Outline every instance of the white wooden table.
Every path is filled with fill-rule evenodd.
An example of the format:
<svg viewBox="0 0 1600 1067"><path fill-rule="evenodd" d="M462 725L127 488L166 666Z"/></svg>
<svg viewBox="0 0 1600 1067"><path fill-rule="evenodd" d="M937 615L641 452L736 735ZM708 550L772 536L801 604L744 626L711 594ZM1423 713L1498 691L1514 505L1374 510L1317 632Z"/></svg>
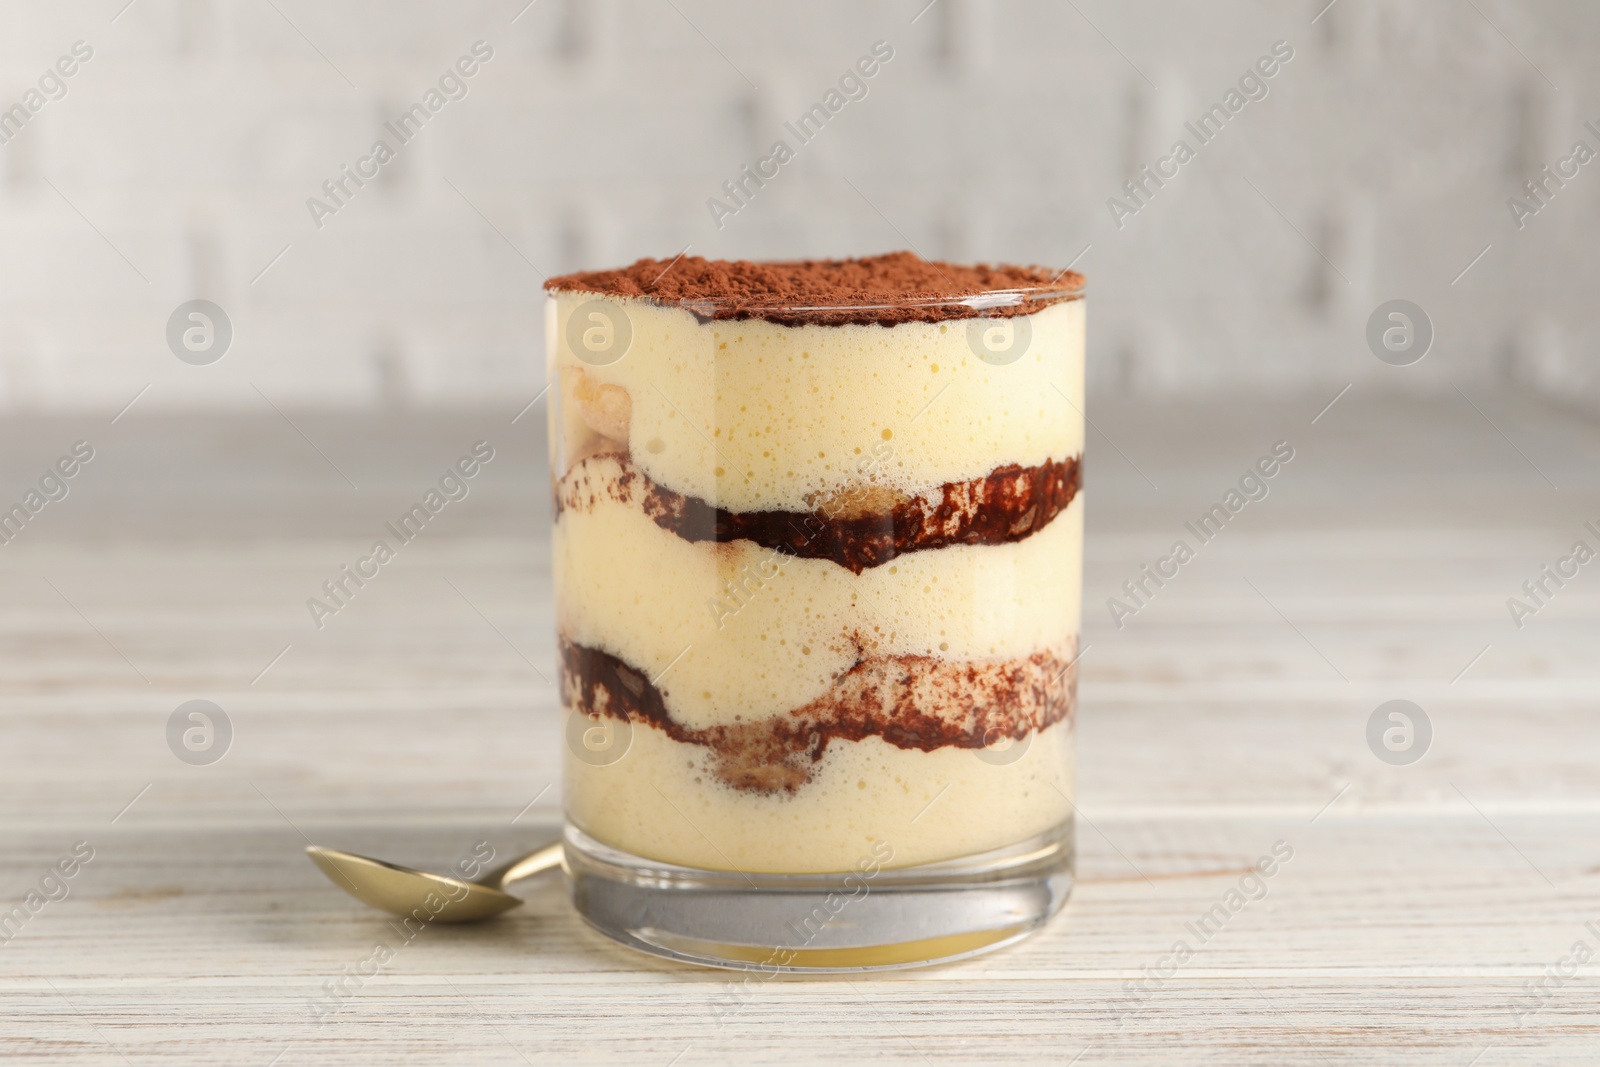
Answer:
<svg viewBox="0 0 1600 1067"><path fill-rule="evenodd" d="M0 950L0 1060L29 1063L731 1063L886 1062L1557 1064L1600 1063L1600 952L1534 1002L1525 990L1581 941L1600 951L1600 562L1587 566L1519 632L1504 602L1600 520L1600 428L1514 395L1397 402L1359 386L1312 424L1328 395L1162 408L1097 406L1087 481L1090 533L1081 709L1080 883L1060 920L1028 944L962 965L869 977L759 982L661 963L614 948L575 919L556 884L527 884L528 906L488 925L425 931L317 1022L326 983L355 971L394 931L325 881L300 853L307 839L420 864L448 864L484 840L502 854L549 839L560 817L552 642L539 419L506 412L186 418L146 412L0 424L0 495L7 503L79 437L93 441L97 457L0 556L0 913L24 898L80 840L95 854ZM476 485L319 632L303 603L479 437L499 451ZM1297 449L1284 473L1123 629L1112 627L1104 602L1280 438ZM1277 840L1294 858L1181 967L1128 993ZM1368 750L1365 723L1378 704L1398 697L1425 708L1435 735L1420 763L1391 767ZM219 763L189 767L167 748L166 722L179 703L199 697L225 708L235 735ZM733 994L743 1007L726 1018L714 1009Z"/></svg>

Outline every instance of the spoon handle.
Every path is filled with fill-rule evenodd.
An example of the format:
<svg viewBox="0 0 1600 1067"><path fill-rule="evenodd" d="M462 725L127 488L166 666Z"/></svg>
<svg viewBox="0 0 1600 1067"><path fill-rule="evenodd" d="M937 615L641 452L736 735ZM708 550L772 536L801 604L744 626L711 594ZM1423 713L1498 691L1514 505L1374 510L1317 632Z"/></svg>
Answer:
<svg viewBox="0 0 1600 1067"><path fill-rule="evenodd" d="M511 861L504 865L489 872L479 881L483 884L498 888L561 864L563 853L562 843L558 842Z"/></svg>

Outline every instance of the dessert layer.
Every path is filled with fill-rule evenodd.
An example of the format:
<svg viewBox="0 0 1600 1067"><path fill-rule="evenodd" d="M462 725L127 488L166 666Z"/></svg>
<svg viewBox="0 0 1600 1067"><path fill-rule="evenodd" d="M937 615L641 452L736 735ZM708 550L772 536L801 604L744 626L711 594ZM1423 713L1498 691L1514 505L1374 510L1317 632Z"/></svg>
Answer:
<svg viewBox="0 0 1600 1067"><path fill-rule="evenodd" d="M929 751L899 748L874 735L857 742L831 744L802 790L756 793L724 787L708 768L709 749L673 740L657 728L634 727L625 756L610 765L594 766L569 758L563 777L567 817L593 837L637 855L702 868L756 872L822 873L850 871L882 841L894 848L893 866L910 866L976 854L1055 829L1070 820L1073 791L1073 723L1069 717L1004 752L1009 762L985 760L986 752L950 747Z"/></svg>
<svg viewBox="0 0 1600 1067"><path fill-rule="evenodd" d="M983 749L1006 741L1018 741L1070 715L1074 702L1073 643L1057 650L1044 650L1020 659L996 662L954 662L928 656L869 656L856 663L822 695L784 715L695 729L674 720L661 691L644 674L613 654L562 640L563 706L585 715L611 717L658 729L675 741L708 749L711 758L708 770L724 785L750 793L793 792L806 784L833 741L856 742L875 736L898 748L927 752L943 748Z"/></svg>
<svg viewBox="0 0 1600 1067"><path fill-rule="evenodd" d="M1029 268L959 268L903 254L869 260L759 264L682 260L552 279L546 320L558 502L553 561L568 713L601 716L629 740L613 762L590 762L580 746L566 763L567 814L597 839L637 854L695 866L753 871L845 871L886 841L902 866L985 852L1053 829L1070 819L1072 722L1083 513L1076 458L1083 453L1083 302L1075 298L1082 279Z"/></svg>
<svg viewBox="0 0 1600 1067"><path fill-rule="evenodd" d="M565 508L555 525L553 562L559 630L568 640L617 655L660 684L679 722L695 729L781 714L819 697L858 662L872 656L930 656L949 661L1007 661L1066 644L1077 635L1083 506L1081 494L1051 522L1023 540L994 545L960 545L909 554L856 574L828 559L800 559L749 541L693 543L663 528L625 494L614 491L625 471L620 455L596 455L574 470L567 490L587 498L585 508Z"/></svg>
<svg viewBox="0 0 1600 1067"><path fill-rule="evenodd" d="M947 485L911 496L866 482L819 501L818 509L802 512L783 511L733 512L656 485L623 454L608 454L621 469L615 477L590 478L589 469L599 467L599 452L578 463L560 483L555 502L556 510L591 510L602 492L620 503L638 506L659 526L690 542L745 540L801 558L830 560L858 574L908 553L959 545L993 545L1022 540L1044 528L1071 503L1080 486L1080 459L1050 460L1035 467L1003 466L976 480Z"/></svg>
<svg viewBox="0 0 1600 1067"><path fill-rule="evenodd" d="M964 265L925 260L907 251L855 259L752 262L683 257L673 260L642 259L626 268L575 273L547 279L545 289L585 292L687 305L709 319L760 318L786 325L892 325L910 321L937 322L976 315L975 307L994 308L985 314L1007 315L1037 310L1041 302L996 305L991 296L998 291L1040 291L1061 299L1082 288L1084 279L1078 273L1033 266L997 265Z"/></svg>
<svg viewBox="0 0 1600 1067"><path fill-rule="evenodd" d="M558 291L549 303L546 328L554 394L552 436L559 476L573 460L601 449L625 448L653 483L733 513L816 510L817 502L864 481L911 496L930 486L974 481L1007 464L1027 468L1083 453L1083 301L1067 301L1015 319L941 323L909 322L894 326L787 327L759 319L703 322L684 310L620 296L594 308L595 294ZM574 350L591 318L597 332L627 347L609 363ZM997 346L1006 362L990 362L978 355Z"/></svg>

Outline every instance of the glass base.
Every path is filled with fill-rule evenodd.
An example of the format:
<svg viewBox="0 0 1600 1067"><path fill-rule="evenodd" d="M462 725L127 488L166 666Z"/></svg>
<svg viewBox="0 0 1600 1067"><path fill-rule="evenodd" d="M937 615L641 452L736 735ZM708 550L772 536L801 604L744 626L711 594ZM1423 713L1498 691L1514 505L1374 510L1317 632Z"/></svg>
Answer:
<svg viewBox="0 0 1600 1067"><path fill-rule="evenodd" d="M565 834L565 865L570 896L578 912L592 927L630 948L686 963L768 973L850 972L911 967L961 959L1008 945L1037 930L1064 905L1072 886L1073 839L1071 825L998 850L934 864L832 874L750 874L676 866L612 849L569 824Z"/></svg>

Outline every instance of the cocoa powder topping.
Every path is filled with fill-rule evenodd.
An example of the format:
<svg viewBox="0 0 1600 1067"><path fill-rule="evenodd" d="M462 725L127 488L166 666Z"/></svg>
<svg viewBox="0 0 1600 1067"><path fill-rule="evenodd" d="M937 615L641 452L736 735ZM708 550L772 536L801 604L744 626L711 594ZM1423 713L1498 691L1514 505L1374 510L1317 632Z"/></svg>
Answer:
<svg viewBox="0 0 1600 1067"><path fill-rule="evenodd" d="M1048 303L1077 297L1084 283L1083 275L1036 266L965 264L931 261L905 251L855 259L775 261L733 261L686 257L675 260L642 259L627 268L580 272L547 279L545 289L624 297L686 307L704 319L762 319L783 325L895 325L908 322L936 322L981 316L1005 317L1036 312Z"/></svg>

